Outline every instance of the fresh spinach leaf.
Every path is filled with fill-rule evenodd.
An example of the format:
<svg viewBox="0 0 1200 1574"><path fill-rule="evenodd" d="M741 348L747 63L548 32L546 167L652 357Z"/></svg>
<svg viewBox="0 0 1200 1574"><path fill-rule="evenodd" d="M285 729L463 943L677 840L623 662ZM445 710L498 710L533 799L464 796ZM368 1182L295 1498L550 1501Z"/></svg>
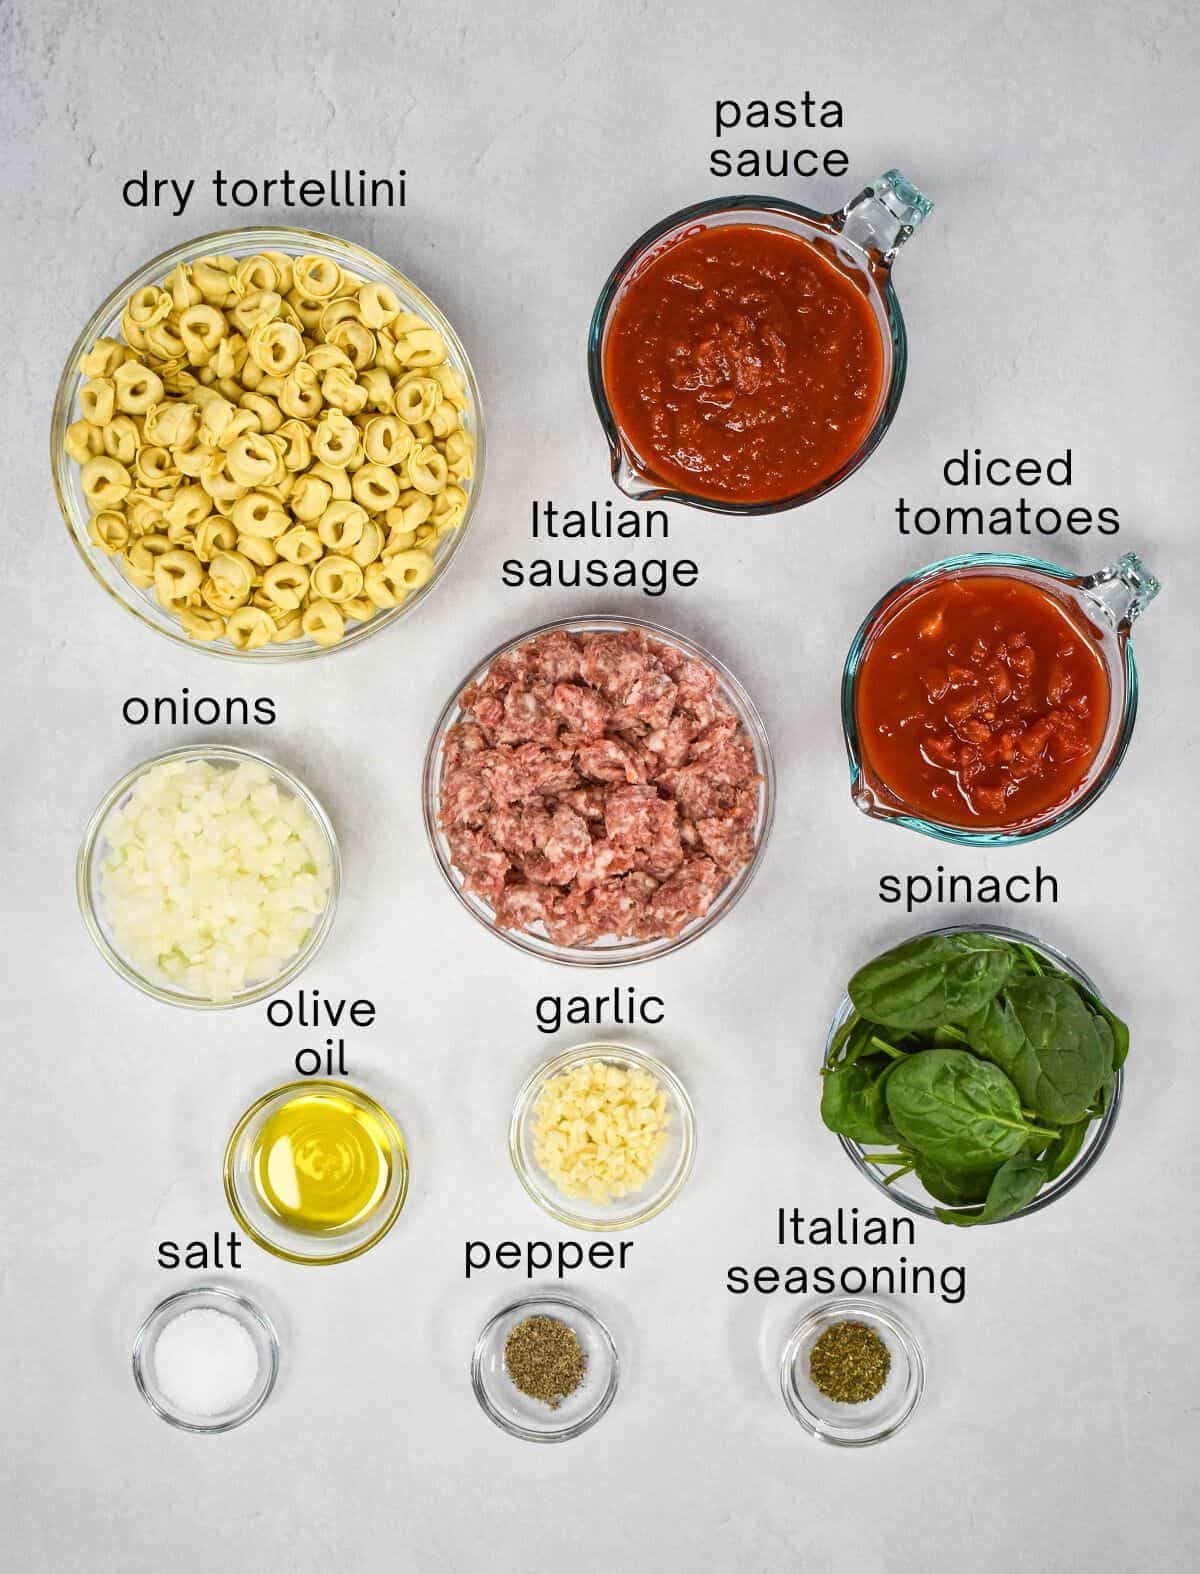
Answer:
<svg viewBox="0 0 1200 1574"><path fill-rule="evenodd" d="M1012 1216L1028 1205L1038 1193L1049 1177L1045 1163L1035 1159L1026 1152L1020 1152L1008 1159L995 1173L982 1208L963 1211L941 1208L935 1211L942 1222L962 1227L999 1222Z"/></svg>
<svg viewBox="0 0 1200 1574"><path fill-rule="evenodd" d="M827 1069L823 1074L821 1116L827 1128L861 1143L894 1144L900 1135L888 1114L885 1093L886 1083L892 1071L900 1063L882 1055L869 1058L862 1058Z"/></svg>
<svg viewBox="0 0 1200 1574"><path fill-rule="evenodd" d="M1046 1169L1046 1181L1054 1180L1066 1170L1082 1150L1091 1121L1089 1117L1080 1121L1063 1127L1059 1137L1047 1147L1040 1157Z"/></svg>
<svg viewBox="0 0 1200 1574"><path fill-rule="evenodd" d="M1112 1072L1113 1039L1102 1018L1094 1017L1071 982L1056 977L1029 976L1013 978L995 998L964 1025L972 1050L1009 1074L1023 1103L1045 1121L1068 1125L1084 1117L1098 1090Z"/></svg>
<svg viewBox="0 0 1200 1574"><path fill-rule="evenodd" d="M996 1168L970 1172L945 1169L924 1156L916 1155L914 1161L915 1172L927 1191L937 1200L955 1207L960 1207L982 1202L986 1199Z"/></svg>
<svg viewBox="0 0 1200 1574"><path fill-rule="evenodd" d="M1014 971L1015 951L1000 937L977 933L925 936L889 951L858 969L847 987L852 1002L862 1016L882 1026L913 1030L930 1029L964 1022L991 1000Z"/></svg>
<svg viewBox="0 0 1200 1574"><path fill-rule="evenodd" d="M918 1053L898 1062L885 1087L889 1115L904 1140L922 1157L946 1173L969 1174L996 1168L1025 1147L1031 1136L1055 1137L1057 1132L1044 1130L1024 1121L1016 1086L998 1066L963 1050L937 1048Z"/></svg>

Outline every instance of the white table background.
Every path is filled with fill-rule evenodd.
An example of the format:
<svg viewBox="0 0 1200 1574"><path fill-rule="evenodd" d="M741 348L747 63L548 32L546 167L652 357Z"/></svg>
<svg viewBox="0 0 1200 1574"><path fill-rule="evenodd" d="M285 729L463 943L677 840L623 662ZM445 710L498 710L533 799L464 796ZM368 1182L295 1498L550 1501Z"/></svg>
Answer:
<svg viewBox="0 0 1200 1574"><path fill-rule="evenodd" d="M5 334L3 382L6 807L3 1382L6 1446L0 1564L20 1573L259 1570L810 1569L840 1574L1187 1567L1197 1527L1196 1043L1189 998L1196 972L1196 378L1194 93L1200 36L1190 4L716 4L386 4L192 7L13 0L0 10ZM118 611L89 581L58 518L45 457L51 398L65 354L92 306L150 254L239 217L211 206L210 172L273 173L409 169L408 209L306 216L389 257L433 294L463 335L485 392L491 452L483 503L450 578L418 616L337 659L254 672L170 646ZM287 1077L305 1034L267 1028L262 1005L226 1015L170 1011L120 983L88 943L75 908L72 866L83 822L105 788L141 757L212 731L126 726L122 699L180 692L275 696L278 725L232 736L293 766L328 804L345 850L344 900L329 944L303 983L378 1003L378 1026L349 1038L351 1072L392 1106L411 1142L412 1197L393 1235L365 1258L325 1272L286 1265L249 1246L236 1285L261 1297L283 1333L283 1375L261 1417L223 1438L190 1437L159 1424L133 1390L128 1349L141 1316L190 1277L156 1268L156 1243L229 1228L219 1164L228 1127L253 1096ZM928 1353L928 1395L910 1427L887 1447L857 1452L818 1447L789 1419L777 1392L778 1349L811 1300L726 1294L726 1266L840 1257L773 1247L774 1209L887 1211L819 1125L816 1070L832 1005L857 961L962 909L906 916L876 898L880 873L1031 870L1039 859L1062 883L1058 907L975 914L1026 924L1075 955L1134 1026L1126 1105L1106 1158L1070 1198L1016 1226L969 1233L922 1226L910 1260L967 1265L966 1301L904 1300ZM912 349L909 385L891 434L867 469L821 503L775 520L725 521L673 508L671 550L701 562L700 585L667 598L501 590L499 561L529 554L530 497L572 506L614 495L585 377L584 335L599 286L628 242L674 207L741 187L706 173L716 97L796 97L842 99L849 177L752 185L831 208L894 162L938 203L896 268ZM717 932L668 961L614 975L573 973L520 956L475 925L442 886L419 820L418 775L434 716L461 673L494 643L548 617L598 609L657 616L706 643L738 672L767 717L781 780L774 840L752 892ZM1145 705L1119 782L1082 820L1028 852L980 854L946 848L860 817L849 803L836 701L841 660L861 615L883 588L954 545L897 536L894 502L1006 501L947 491L940 464L966 444L1013 457L1074 451L1075 487L1035 492L1038 502L1119 507L1120 537L1049 541L1046 552L1082 570L1136 548L1167 585L1137 634ZM508 1439L479 1413L466 1372L477 1330L525 1282L498 1271L464 1282L463 1239L559 1238L510 1173L505 1134L514 1089L553 1043L534 1029L537 996L619 984L666 997L666 1022L641 1038L679 1069L698 1106L701 1151L692 1182L667 1214L639 1231L628 1271L576 1275L570 1284L611 1321L622 1353L622 1393L601 1426L566 1448L539 1448ZM124 210L119 187L142 167L199 181L186 218ZM735 134L726 145L805 145L800 131Z"/></svg>

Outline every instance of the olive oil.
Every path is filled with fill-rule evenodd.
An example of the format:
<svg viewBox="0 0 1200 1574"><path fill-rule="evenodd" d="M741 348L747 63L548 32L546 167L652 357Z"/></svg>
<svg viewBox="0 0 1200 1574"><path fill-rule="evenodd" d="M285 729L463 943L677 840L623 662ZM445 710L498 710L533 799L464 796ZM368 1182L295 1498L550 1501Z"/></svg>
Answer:
<svg viewBox="0 0 1200 1574"><path fill-rule="evenodd" d="M288 1227L314 1235L340 1233L359 1225L373 1213L388 1191L393 1166L387 1132L373 1113L334 1091L300 1091L272 1113L256 1136L250 1158L250 1178L263 1206Z"/></svg>

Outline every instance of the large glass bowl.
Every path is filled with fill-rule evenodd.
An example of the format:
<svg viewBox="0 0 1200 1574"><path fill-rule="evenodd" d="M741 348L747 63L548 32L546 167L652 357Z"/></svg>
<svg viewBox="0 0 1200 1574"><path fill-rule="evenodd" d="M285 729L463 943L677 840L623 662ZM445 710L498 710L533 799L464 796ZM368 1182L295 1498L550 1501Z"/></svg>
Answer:
<svg viewBox="0 0 1200 1574"><path fill-rule="evenodd" d="M341 878L340 852L333 826L320 802L296 777L265 757L237 748L202 744L181 746L140 763L115 783L94 810L83 837L77 860L76 885L79 906L87 931L105 960L125 981L162 1003L196 1009L222 1009L249 1004L281 989L308 965L329 936L336 910ZM151 977L124 953L105 914L99 881L107 845L106 832L112 813L126 804L138 782L151 770L169 760L196 761L230 768L244 762L264 767L281 792L301 800L323 840L330 871L330 884L327 902L302 945L275 976L248 986L228 999L213 999L184 990L164 977Z"/></svg>
<svg viewBox="0 0 1200 1574"><path fill-rule="evenodd" d="M773 819L775 792L774 763L764 725L755 705L734 675L713 655L684 636L649 621L612 615L557 620L527 631L494 650L459 682L437 721L427 752L423 778L424 818L429 841L446 882L474 917L506 942L527 953L572 966L589 967L619 966L663 957L682 948L709 931L740 899L760 866ZM678 936L641 941L606 938L589 945L570 947L557 944L543 933L510 930L497 924L490 903L465 889L464 878L451 861L448 841L438 823L445 740L450 729L465 717L459 701L465 689L485 676L493 661L544 634L561 630L574 634L620 631L633 628L709 666L718 677L721 695L739 717L753 745L760 780L753 854L749 862L718 892L706 914L686 925Z"/></svg>
<svg viewBox="0 0 1200 1574"><path fill-rule="evenodd" d="M1091 1170L1110 1140L1122 1100L1123 1070L1118 1068L1104 1114L1090 1123L1082 1148L1068 1167L1025 1206L1006 1219L992 1222L1007 1223L1038 1212L1071 1191ZM925 1218L938 1222L936 1210L941 1204L929 1194L913 1172L888 1185L867 1156L874 1145L865 1145L839 1133L837 1139L855 1167L875 1188L894 1203ZM995 924L951 925L927 933L945 935L969 932L993 935L1030 947L1097 997L1104 998L1086 973L1071 959L1051 945L1023 932ZM842 1000L834 1016L826 1041L824 1063L828 1063L837 1033L855 1010L847 993Z"/></svg>
<svg viewBox="0 0 1200 1574"><path fill-rule="evenodd" d="M484 471L484 425L479 390L466 351L453 327L432 300L388 262L351 242L310 230L290 227L250 227L208 234L182 243L150 260L118 286L90 318L67 358L55 398L50 435L50 459L60 508L76 548L101 588L143 624L181 645L223 657L260 664L313 657L357 645L377 631L414 612L443 579L473 517ZM122 311L131 293L161 281L176 265L215 253L241 258L267 250L325 257L369 281L384 282L398 295L404 310L417 313L439 331L448 346L450 364L465 378L469 408L463 412L463 425L475 439L474 475L464 486L468 500L462 523L435 545L437 571L424 587L410 593L400 605L379 612L366 623L352 623L339 643L323 647L306 636L284 644L270 644L251 651L240 650L225 638L210 642L192 640L158 600L152 588L140 590L126 576L115 557L109 557L93 546L88 534L89 511L80 483L80 468L65 449L66 428L80 416L79 393L85 381L79 363L100 336L119 336Z"/></svg>

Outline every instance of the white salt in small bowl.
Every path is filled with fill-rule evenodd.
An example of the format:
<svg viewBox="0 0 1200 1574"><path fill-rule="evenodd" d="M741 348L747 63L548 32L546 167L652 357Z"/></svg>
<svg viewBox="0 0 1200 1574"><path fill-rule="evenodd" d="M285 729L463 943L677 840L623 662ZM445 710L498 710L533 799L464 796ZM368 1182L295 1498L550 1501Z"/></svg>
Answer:
<svg viewBox="0 0 1200 1574"><path fill-rule="evenodd" d="M279 1366L279 1343L275 1329L263 1311L244 1296L216 1285L183 1290L158 1304L141 1325L131 1351L134 1380L144 1399L161 1418L180 1429L200 1433L221 1433L243 1424L263 1406L273 1389ZM194 1323L186 1329L177 1320L198 1310L229 1319L228 1330L206 1318L203 1329ZM213 1409L197 1397L196 1389L210 1387ZM225 1361L226 1366L205 1371L203 1362ZM160 1348L165 1332L177 1324L173 1337Z"/></svg>

